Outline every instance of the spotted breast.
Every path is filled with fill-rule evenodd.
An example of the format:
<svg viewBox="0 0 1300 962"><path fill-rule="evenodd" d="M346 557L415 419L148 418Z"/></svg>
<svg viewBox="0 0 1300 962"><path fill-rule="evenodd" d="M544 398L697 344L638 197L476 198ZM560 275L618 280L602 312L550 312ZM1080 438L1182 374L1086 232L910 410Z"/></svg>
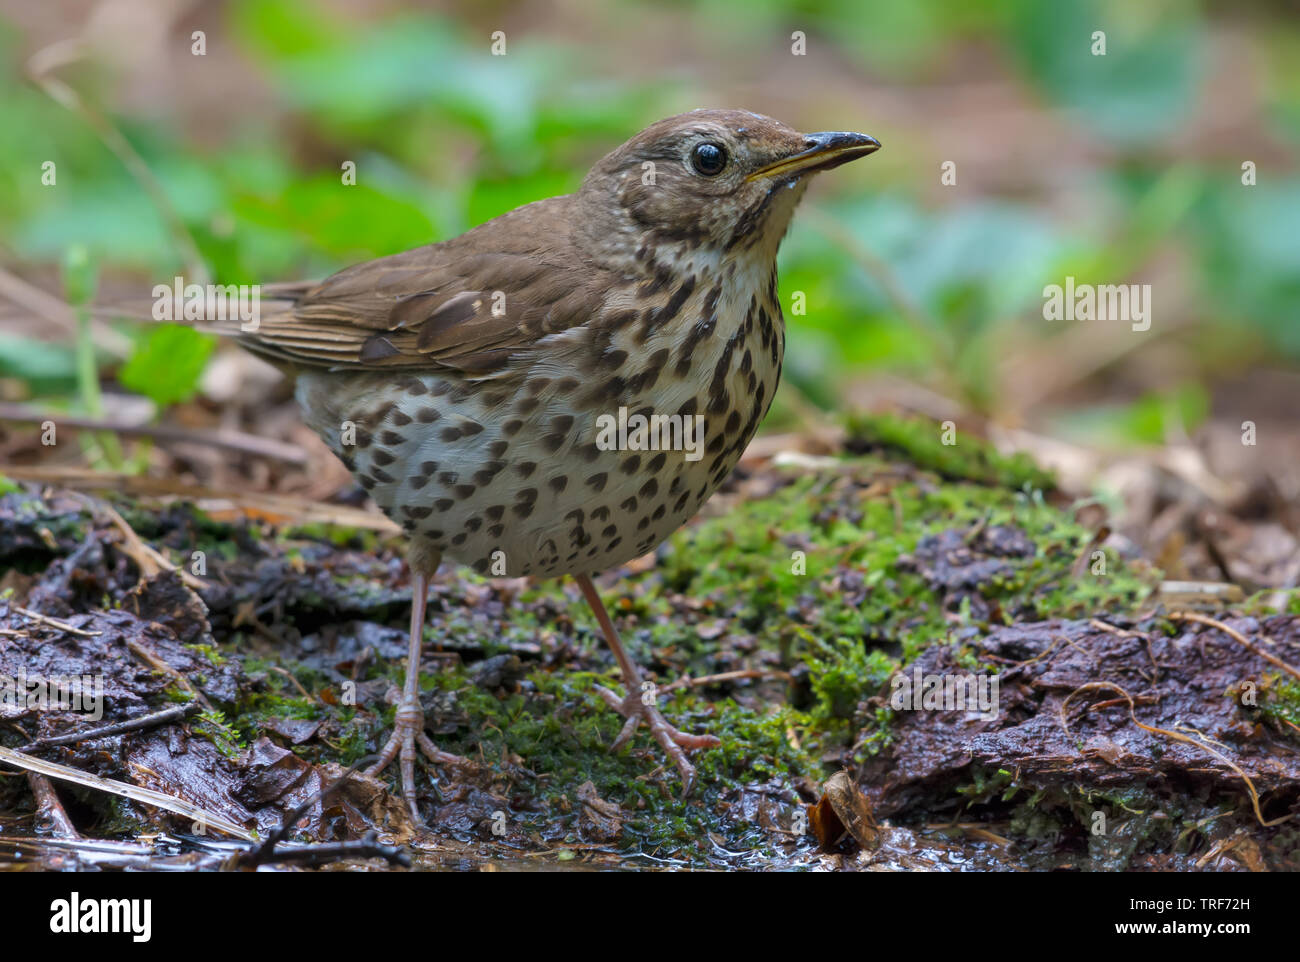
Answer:
<svg viewBox="0 0 1300 962"><path fill-rule="evenodd" d="M597 319L546 338L543 350L517 359L503 369L475 380L432 373L359 377L353 372L308 371L299 377L298 398L309 423L350 467L380 507L429 549L487 575L513 576L595 573L649 552L698 510L730 473L769 407L777 387L784 348L784 326L777 297L774 259L764 263L760 251L743 251L727 263L677 265L684 280L648 305L632 286L611 291Z"/></svg>

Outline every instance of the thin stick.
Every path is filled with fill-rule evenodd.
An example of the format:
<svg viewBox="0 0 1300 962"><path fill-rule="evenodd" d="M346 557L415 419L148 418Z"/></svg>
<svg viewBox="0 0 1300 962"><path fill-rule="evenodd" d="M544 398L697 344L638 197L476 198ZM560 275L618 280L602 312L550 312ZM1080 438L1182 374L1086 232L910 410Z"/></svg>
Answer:
<svg viewBox="0 0 1300 962"><path fill-rule="evenodd" d="M195 711L194 705L177 705L160 711L101 727L57 736L50 736L36 739L23 746L24 751L29 752L53 746L72 744L150 728L181 720Z"/></svg>
<svg viewBox="0 0 1300 962"><path fill-rule="evenodd" d="M1300 681L1300 671L1273 655L1259 648L1239 632L1220 621L1210 617L1192 612L1174 612L1166 616L1173 621L1188 621L1206 625L1217 629L1235 640L1258 656L1285 671Z"/></svg>
<svg viewBox="0 0 1300 962"><path fill-rule="evenodd" d="M22 308L61 328L70 336L76 333L77 319L71 307L54 295L32 285L0 267L0 295ZM96 346L101 350L123 360L131 355L133 348L131 340L101 322L92 322L91 334Z"/></svg>
<svg viewBox="0 0 1300 962"><path fill-rule="evenodd" d="M390 864L408 868L413 864L409 853L402 847L380 844L378 834L372 830L359 839L280 848L273 853L258 858L255 864L278 863L294 863L308 865L322 865L345 859L383 858ZM236 862L242 867L247 867L242 855Z"/></svg>
<svg viewBox="0 0 1300 962"><path fill-rule="evenodd" d="M100 490L117 491L141 497L176 498L195 503L210 515L218 515L223 509L212 502L224 502L226 511L237 511L250 518L272 524L303 524L317 522L396 535L401 533L401 527L376 512L284 495L211 488L180 483L173 480L143 477L122 473L102 472L80 467L28 466L5 466L2 471L10 480L52 484L74 490Z"/></svg>
<svg viewBox="0 0 1300 962"><path fill-rule="evenodd" d="M126 436L150 437L162 442L191 443L251 455L293 466L304 466L310 461L305 450L289 442L269 439L237 431L222 429L216 430L190 429L158 424L134 424L103 417L92 417L53 412L32 411L20 405L0 404L0 421L37 424L52 420L58 427L79 430L107 431Z"/></svg>
<svg viewBox="0 0 1300 962"><path fill-rule="evenodd" d="M166 795L160 792L116 780L105 778L42 759L34 758L0 745L0 761L17 768L115 795L181 815L245 841L254 841L256 837L251 831L223 817L207 811L183 799Z"/></svg>
<svg viewBox="0 0 1300 962"><path fill-rule="evenodd" d="M272 665L271 670L288 679L291 683L306 700L313 701L317 700L301 683L292 673L280 666ZM256 618L252 619L259 624Z"/></svg>
<svg viewBox="0 0 1300 962"><path fill-rule="evenodd" d="M700 687L740 680L751 679L779 679L789 681L792 677L789 672L777 670L747 669L749 670L738 670L693 678L689 677L683 677L661 687L658 691L665 693L682 687Z"/></svg>
<svg viewBox="0 0 1300 962"><path fill-rule="evenodd" d="M72 823L48 778L38 772L28 772L27 777L37 804L37 811L44 814L56 834L67 838L79 838L80 834Z"/></svg>
<svg viewBox="0 0 1300 962"><path fill-rule="evenodd" d="M199 691L193 687L183 674L162 659L155 653L146 647L135 641L127 641L129 650L148 665L152 669L170 677L175 683L189 694L209 711L213 711L214 707L208 699Z"/></svg>
<svg viewBox="0 0 1300 962"><path fill-rule="evenodd" d="M108 148L115 154L150 197L165 221L186 266L191 282L205 285L209 280L209 273L193 237L172 204L166 192L143 159L119 130L103 115L86 103L72 87L51 74L54 70L82 59L86 50L81 40L73 38L61 40L38 51L27 62L26 67L29 78L58 103L79 116L89 124Z"/></svg>
<svg viewBox="0 0 1300 962"><path fill-rule="evenodd" d="M16 605L10 604L10 610L35 621L39 624L70 634L87 638L99 636L102 632L92 631L86 631L75 627L68 623Z"/></svg>
<svg viewBox="0 0 1300 962"><path fill-rule="evenodd" d="M82 495L77 496L91 503L91 508L106 515L119 530L126 542L124 549L140 569L143 577L151 577L164 570L177 572L185 584L192 589L201 590L209 587L205 581L175 565L150 546L144 543L120 514L110 505L105 502Z"/></svg>
<svg viewBox="0 0 1300 962"><path fill-rule="evenodd" d="M1141 723L1136 717L1134 699L1126 690L1117 684L1108 682L1092 682L1078 687L1063 700L1059 712L1060 723L1067 734L1071 734L1065 711L1071 699L1083 691L1106 689L1118 692L1128 705L1132 722L1142 730L1187 743L1206 751L1226 764L1243 779L1251 798L1255 814L1261 826L1268 827L1279 824L1291 818L1290 813L1271 820L1265 820L1260 806L1259 796L1250 777L1228 756L1212 746L1181 733Z"/></svg>
<svg viewBox="0 0 1300 962"><path fill-rule="evenodd" d="M242 867L253 868L261 863L282 861L293 857L285 853L275 854L276 846L283 842L291 829L315 804L322 803L352 778L366 764L375 760L380 760L382 756L376 754L366 756L356 762L339 777L315 793L286 815L280 826L273 830L262 844L250 852L238 855L234 862ZM409 857L399 849L388 847L377 850L377 839L371 832L361 842L369 849L375 849L371 854L377 854L393 862L410 866ZM316 853L324 850L327 846L312 846Z"/></svg>

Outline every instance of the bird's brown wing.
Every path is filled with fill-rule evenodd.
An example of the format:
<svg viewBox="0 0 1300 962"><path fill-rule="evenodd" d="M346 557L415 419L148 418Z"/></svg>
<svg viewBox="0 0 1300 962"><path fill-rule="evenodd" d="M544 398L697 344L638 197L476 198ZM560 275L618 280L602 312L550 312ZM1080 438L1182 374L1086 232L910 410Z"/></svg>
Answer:
<svg viewBox="0 0 1300 962"><path fill-rule="evenodd" d="M444 368L470 372L490 371L546 335L585 323L594 316L614 279L578 252L563 226L568 223L563 206L571 200L562 196L522 207L451 240L352 266L316 284L269 285L265 295L287 305L287 309L267 312L256 331L239 335L244 346L269 358L299 365L380 369Z"/></svg>

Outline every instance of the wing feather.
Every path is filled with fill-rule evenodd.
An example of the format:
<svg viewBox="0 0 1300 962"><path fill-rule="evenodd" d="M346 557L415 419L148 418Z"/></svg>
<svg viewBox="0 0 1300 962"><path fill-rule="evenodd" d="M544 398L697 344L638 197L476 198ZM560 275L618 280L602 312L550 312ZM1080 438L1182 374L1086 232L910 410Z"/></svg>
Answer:
<svg viewBox="0 0 1300 962"><path fill-rule="evenodd" d="M587 323L599 314L605 298L619 278L590 260L557 225L565 225L571 197L558 197L521 207L454 239L349 267L322 282L267 285L264 290L289 306L265 318L257 331L240 335L241 343L258 353L291 363L332 367L432 369L442 368L477 373L493 370L549 334Z"/></svg>

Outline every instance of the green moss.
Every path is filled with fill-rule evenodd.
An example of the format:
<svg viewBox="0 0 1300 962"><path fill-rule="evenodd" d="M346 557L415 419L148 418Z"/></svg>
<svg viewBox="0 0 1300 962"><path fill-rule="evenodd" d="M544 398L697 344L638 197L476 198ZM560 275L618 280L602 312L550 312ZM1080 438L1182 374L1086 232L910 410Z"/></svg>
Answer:
<svg viewBox="0 0 1300 962"><path fill-rule="evenodd" d="M238 728L247 729L250 724L260 724L273 719L317 720L322 717L324 707L319 702L301 696L293 697L275 693L257 692L241 700L241 714L238 720Z"/></svg>
<svg viewBox="0 0 1300 962"><path fill-rule="evenodd" d="M340 738L337 744L338 761L341 765L349 767L371 752L370 746L363 731L357 726L345 723L342 730Z"/></svg>
<svg viewBox="0 0 1300 962"><path fill-rule="evenodd" d="M204 644L191 644L185 646L200 653L214 666L218 667L226 663L226 659L219 649L212 645Z"/></svg>
<svg viewBox="0 0 1300 962"><path fill-rule="evenodd" d="M644 726L630 744L614 754L609 751L624 722L594 691L597 684L611 685L613 680L586 672L534 672L527 677L533 690L499 698L472 685L461 671L439 674L437 685L456 692L459 707L474 720L466 731L439 741L444 748L490 759L517 756L537 778L535 793L540 814L516 813L540 834L553 834L557 812L567 811L578 786L590 780L601 797L617 803L628 813L623 841L627 847L701 859L709 855L710 837L736 841L755 829L737 817L729 801L740 786L818 776L821 767L804 743L797 749L788 734L809 728L809 718L787 707L763 714L728 700L710 702L687 690L660 701L660 708L684 731L710 731L723 737L722 746L692 755L699 775L693 796L683 799L677 779L648 777L664 760Z"/></svg>
<svg viewBox="0 0 1300 962"><path fill-rule="evenodd" d="M371 552L377 552L382 536L376 531L334 525L321 522L312 522L281 529L276 540L283 545L296 540L309 540L331 545L337 548Z"/></svg>
<svg viewBox="0 0 1300 962"><path fill-rule="evenodd" d="M238 701L230 727L248 742L255 740L268 723L276 719L319 720L332 717L340 720L344 731L355 710L346 706L327 706L316 700L302 695L298 687L278 671L271 670L278 663L250 654L244 658L244 672L257 682ZM317 690L330 684L324 675L293 661L277 665L292 674L307 691Z"/></svg>
<svg viewBox="0 0 1300 962"><path fill-rule="evenodd" d="M99 816L95 829L97 834L109 838L117 837L134 840L143 834L156 831L156 826L141 818L133 802L119 795L94 791L79 787L68 787L75 798L88 809L97 812Z"/></svg>
<svg viewBox="0 0 1300 962"><path fill-rule="evenodd" d="M1259 617L1266 617L1278 614L1300 614L1300 589L1286 589L1266 588L1247 596L1241 602L1232 604L1234 611Z"/></svg>
<svg viewBox="0 0 1300 962"><path fill-rule="evenodd" d="M868 651L858 640L840 637L828 642L809 636L811 651L808 658L811 685L818 698L812 717L824 723L851 718L860 701L880 690L897 669L898 662L879 650Z"/></svg>
<svg viewBox="0 0 1300 962"><path fill-rule="evenodd" d="M676 534L656 573L663 587L691 598L699 618L724 617L735 630L754 634L761 648L779 652L787 665L806 660L812 670L818 703L812 714L821 723L852 714L850 700L880 686L893 668L909 662L932 643L952 643L963 628L985 630L1012 622L1133 611L1148 597L1157 574L1107 553L1106 574L1075 573L1076 561L1091 542L1093 533L1036 494L966 482L942 483L924 478L898 483L888 466L872 458L847 461L839 475L790 476L789 483L764 499L743 503L730 513ZM976 619L968 602L949 610L946 597L908 562L923 539L951 530L973 532L998 526L1015 526L1033 542L1033 556L1003 558L1007 570L974 591L991 613L987 622ZM694 673L708 673L718 646L698 639L693 624L675 616L667 591L645 588L634 593L634 615L647 624L655 647L675 647Z"/></svg>
<svg viewBox="0 0 1300 962"><path fill-rule="evenodd" d="M162 691L162 696L168 701L177 704L188 704L194 700L193 694L189 691L185 689L177 682L173 681L166 686Z"/></svg>
<svg viewBox="0 0 1300 962"><path fill-rule="evenodd" d="M1204 850L1207 838L1221 832L1220 822L1226 819L1245 827L1254 821L1235 799L1217 800L1192 794L1163 792L1146 786L1097 788L1068 783L1035 786L1028 792L1008 769L992 769L976 764L969 768L970 782L954 787L955 794L965 798L963 817L994 816L1007 827L998 831L1017 839L1025 868L1055 868L1063 858L1078 867L1078 856L1085 857L1090 870L1129 870L1135 856L1145 853L1185 855Z"/></svg>
<svg viewBox="0 0 1300 962"><path fill-rule="evenodd" d="M57 546L69 546L84 543L90 529L91 521L88 513L83 511L54 510L43 498L25 496L23 488L17 486L0 492L0 497L17 494L6 508L13 516L6 522L17 531L24 529L44 546L49 548L48 554L58 554ZM19 562L19 558L6 560L20 570L26 570L29 566L33 572L44 570L38 565L33 567ZM44 554L43 548L37 548L36 552ZM6 479L6 484L13 484Z"/></svg>
<svg viewBox="0 0 1300 962"><path fill-rule="evenodd" d="M1052 473L1039 468L1026 454L1002 455L987 442L953 430L947 437L953 442L945 445L944 424L924 419L899 417L894 415L861 413L850 416L847 423L850 449L880 448L901 454L922 469L933 471L951 480L966 480L1016 489L1025 488L1050 490L1056 486Z"/></svg>
<svg viewBox="0 0 1300 962"><path fill-rule="evenodd" d="M1269 683L1261 687L1263 697L1260 702L1260 712L1267 717L1283 720L1294 725L1300 725L1300 683L1274 675L1268 679Z"/></svg>
<svg viewBox="0 0 1300 962"><path fill-rule="evenodd" d="M246 746L242 737L238 730L228 723L223 712L214 710L200 713L191 726L194 733L212 742L224 756L233 757Z"/></svg>

